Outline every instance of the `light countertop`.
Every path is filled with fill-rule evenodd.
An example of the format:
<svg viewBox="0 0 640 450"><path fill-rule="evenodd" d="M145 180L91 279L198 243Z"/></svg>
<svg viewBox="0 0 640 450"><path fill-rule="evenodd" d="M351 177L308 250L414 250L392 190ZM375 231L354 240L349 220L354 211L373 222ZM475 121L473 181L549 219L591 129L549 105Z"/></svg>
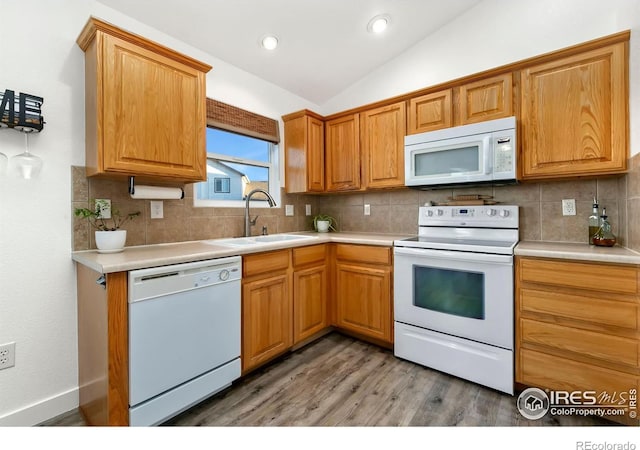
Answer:
<svg viewBox="0 0 640 450"><path fill-rule="evenodd" d="M545 242L543 241L520 241L515 248L515 255L520 256L542 257L549 258L580 260L598 262L628 264L636 264L640 265L640 253L634 251L621 246L607 247L601 247L580 243Z"/></svg>
<svg viewBox="0 0 640 450"><path fill-rule="evenodd" d="M339 232L324 233L303 232L290 234L298 234L315 237L311 239L290 242L284 241L247 247L234 247L219 245L215 245L215 241L194 241L127 247L121 253L102 254L94 250L72 252L72 259L100 273L106 273L119 272L145 268L239 255L332 242L341 243L359 244L392 247L394 240L412 237L408 235Z"/></svg>

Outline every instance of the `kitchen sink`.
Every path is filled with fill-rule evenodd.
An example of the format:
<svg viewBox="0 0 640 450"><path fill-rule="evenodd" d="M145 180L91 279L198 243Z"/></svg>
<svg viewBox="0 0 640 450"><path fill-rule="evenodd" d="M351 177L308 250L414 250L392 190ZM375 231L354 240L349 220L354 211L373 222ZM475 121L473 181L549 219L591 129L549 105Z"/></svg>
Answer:
<svg viewBox="0 0 640 450"><path fill-rule="evenodd" d="M291 242L317 239L317 236L311 236L291 234L276 234L272 235L265 235L249 237L244 237L220 239L208 240L202 242L211 245L218 245L236 247L258 246L281 242Z"/></svg>

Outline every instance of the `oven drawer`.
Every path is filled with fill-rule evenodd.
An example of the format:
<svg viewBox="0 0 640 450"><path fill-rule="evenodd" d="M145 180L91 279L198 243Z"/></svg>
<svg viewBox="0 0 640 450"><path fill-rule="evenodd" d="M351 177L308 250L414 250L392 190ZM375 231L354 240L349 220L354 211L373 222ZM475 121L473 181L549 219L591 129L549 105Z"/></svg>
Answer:
<svg viewBox="0 0 640 450"><path fill-rule="evenodd" d="M622 364L635 368L639 366L640 343L636 340L585 330L522 318L520 319L521 335L523 344L534 344L572 353L580 356L598 359L604 366L608 362Z"/></svg>

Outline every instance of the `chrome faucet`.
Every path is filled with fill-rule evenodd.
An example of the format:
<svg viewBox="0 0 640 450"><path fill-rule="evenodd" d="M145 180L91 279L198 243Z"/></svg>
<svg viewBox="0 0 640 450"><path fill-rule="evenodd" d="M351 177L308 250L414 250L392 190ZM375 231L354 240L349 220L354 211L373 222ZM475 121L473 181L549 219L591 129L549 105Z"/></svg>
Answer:
<svg viewBox="0 0 640 450"><path fill-rule="evenodd" d="M250 201L252 196L257 193L261 193L266 196L270 207L275 207L276 203L272 196L266 191L262 189L254 189L248 193L246 197L245 216L245 222L244 233L245 237L251 236L251 226L255 225L258 217L257 214L252 220L250 217L250 213L249 209L250 207Z"/></svg>

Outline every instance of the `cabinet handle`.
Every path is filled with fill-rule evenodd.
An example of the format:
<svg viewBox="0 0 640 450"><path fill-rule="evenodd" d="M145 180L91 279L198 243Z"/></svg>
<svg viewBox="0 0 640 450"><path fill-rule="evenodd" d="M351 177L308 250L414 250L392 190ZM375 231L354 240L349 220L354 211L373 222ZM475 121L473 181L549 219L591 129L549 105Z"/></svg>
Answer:
<svg viewBox="0 0 640 450"><path fill-rule="evenodd" d="M104 275L100 275L96 280L96 284L97 284L103 287L103 289L106 289L106 278Z"/></svg>

